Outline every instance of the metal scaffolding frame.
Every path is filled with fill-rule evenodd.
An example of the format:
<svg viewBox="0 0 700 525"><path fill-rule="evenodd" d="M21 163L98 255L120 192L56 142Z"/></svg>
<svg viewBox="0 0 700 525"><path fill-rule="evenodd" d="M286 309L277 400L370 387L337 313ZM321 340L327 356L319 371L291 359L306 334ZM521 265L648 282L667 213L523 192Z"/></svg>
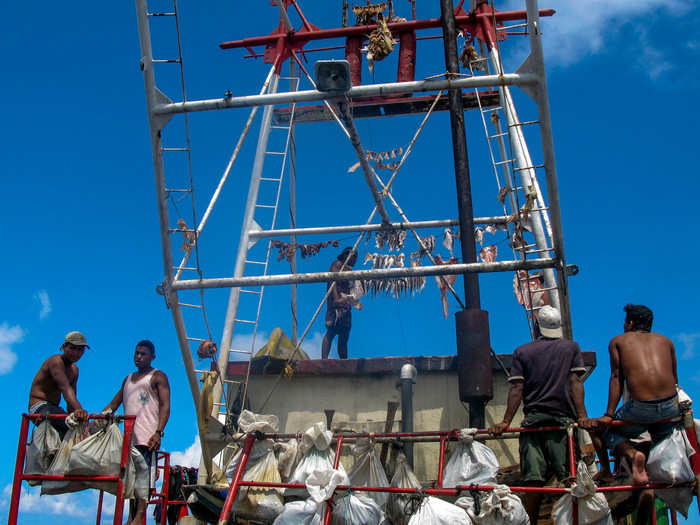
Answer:
<svg viewBox="0 0 700 525"><path fill-rule="evenodd" d="M537 0L526 0L526 11L496 12L476 12L467 17L463 11L456 12L457 24L472 23L484 35L495 34L494 23L526 18L530 42L530 55L516 73L503 73L496 45L491 48L496 73L467 77L449 75L445 78L355 86L342 97L317 90L277 92L282 61L291 56L298 61L295 51L310 40L366 34L376 26L348 27L332 30L315 30L302 34L289 31L288 19L280 3L281 19L288 29L266 37L259 37L221 44L224 49L274 43L277 53L270 73L258 95L227 95L221 98L173 102L158 89L154 71L155 64L151 44L147 0L135 0L154 169L164 272L162 292L173 317L181 352L194 402L198 404L199 388L190 345L205 340L188 334L181 307L191 305L180 301L178 294L188 290L202 290L212 288L231 288L218 359L219 370L224 370L232 352L241 352L231 347L242 287L260 286L260 298L265 285L340 281L347 279L379 279L421 275L431 276L543 269L548 287L553 290L553 301L561 310L565 337L572 337L560 208L545 74L540 36L540 16L552 16L553 10L538 10ZM267 275L267 259L264 263L264 275L244 276L247 253L257 240L273 236L375 231L387 226L387 216L382 214L384 225L372 224L370 218L365 225L262 230L255 220L255 207L267 207L257 201L269 133L272 127L273 105L323 100L327 108L340 101L362 97L379 97L446 90L497 88L506 102L509 127L516 135L520 130L508 86L519 86L535 100L538 110L550 215L535 233L551 229L552 247L540 238L537 243L538 259L480 263L452 264L379 270L362 270L332 274L328 272ZM167 203L170 190L166 186L163 152L168 149L163 146L161 133L174 115L243 107L253 108L233 155L200 223L189 229L171 227ZM184 232L192 235L195 246L251 124L256 107L264 108L236 260L232 277L182 279L190 249L179 265L174 267L171 234ZM440 26L440 19L389 23L391 29L420 29ZM411 229L416 237L415 228L457 224L455 220L409 222L391 223L391 227ZM517 153L519 169L533 169L526 149ZM513 219L506 217L475 218L474 224L502 223ZM384 188L377 205L381 213L383 198L388 198L405 218L388 188ZM213 398L218 402L223 397L223 381L214 386ZM216 402L212 415L216 419L227 403ZM539 201L534 216L546 215ZM256 331L260 311L258 307L258 318L244 322L254 323ZM306 28L311 27L299 11ZM373 178L367 175L367 183L374 184ZM289 49L289 54L283 57L282 49Z"/></svg>

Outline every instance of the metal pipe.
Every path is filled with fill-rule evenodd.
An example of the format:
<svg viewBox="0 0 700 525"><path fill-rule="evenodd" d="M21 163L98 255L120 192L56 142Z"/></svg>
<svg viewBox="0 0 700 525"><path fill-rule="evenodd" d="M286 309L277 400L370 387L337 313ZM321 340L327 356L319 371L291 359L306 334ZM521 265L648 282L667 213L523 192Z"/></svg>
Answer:
<svg viewBox="0 0 700 525"><path fill-rule="evenodd" d="M256 439L253 434L247 434L239 462L237 466L227 495L219 517L218 525L225 525L227 524L238 492L240 487L240 482L246 467L250 454L252 448Z"/></svg>
<svg viewBox="0 0 700 525"><path fill-rule="evenodd" d="M493 87L505 85L534 85L537 81L536 75L511 73L500 75L490 75L453 79L436 79L408 82L365 85L354 87L347 93L348 98L371 97L431 91L438 91L451 88L458 89L465 89L481 87ZM337 94L332 94L315 90L300 91L259 95L252 95L193 101L157 104L154 108L153 114L163 116L180 113L205 111L267 105L282 105L294 102L306 102L337 99Z"/></svg>
<svg viewBox="0 0 700 525"><path fill-rule="evenodd" d="M155 82L150 34L146 0L136 0L136 8L141 52L142 56L141 63L143 69L149 127L151 139L155 181L164 272L164 290L167 303L171 310L177 333L181 352L192 396L196 407L199 396L199 387L195 373L192 357L176 292L171 287L173 280L173 271L172 248L168 229L169 222L161 136L161 130L167 124L167 119L157 116L154 111L157 104L158 91Z"/></svg>
<svg viewBox="0 0 700 525"><path fill-rule="evenodd" d="M486 263L450 264L438 266L427 266L381 269L373 270L356 270L340 272L321 272L301 274L287 274L225 278L215 278L195 280L181 280L173 283L173 288L177 290L219 288L234 288L263 285L267 286L297 283L312 283L361 279L397 278L416 276L443 275L470 273L488 273L510 271L522 269L533 270L553 267L557 262L553 259L535 259L524 261L502 261Z"/></svg>
<svg viewBox="0 0 700 525"><path fill-rule="evenodd" d="M473 222L473 211L465 127L463 102L460 89L450 89L448 93L456 186L457 200L461 232L461 241L462 263L473 263L477 261ZM440 0L445 62L449 79L459 74L459 64L456 44L457 32L452 0ZM473 308L480 309L480 296L478 274L464 275L465 307L469 309Z"/></svg>
<svg viewBox="0 0 700 525"><path fill-rule="evenodd" d="M340 463L340 458L342 449L343 441L343 436L340 436L337 441L334 461L333 466L334 469L337 469ZM331 521L332 513L332 494L326 503L326 507L324 515L323 525L330 525Z"/></svg>
<svg viewBox="0 0 700 525"><path fill-rule="evenodd" d="M557 271L559 294L560 310L564 335L567 339L572 339L573 335L568 290L568 277L566 269L566 259L564 247L557 173L556 168L547 86L542 47L540 26L536 0L527 0L527 13L528 31L530 35L531 63L538 79L535 91L535 98L537 105L543 154L552 227L554 253L558 263Z"/></svg>
<svg viewBox="0 0 700 525"><path fill-rule="evenodd" d="M444 464L445 454L446 450L447 436L440 436L440 445L438 462L438 466L437 481L436 488L442 488L444 479Z"/></svg>
<svg viewBox="0 0 700 525"><path fill-rule="evenodd" d="M304 44L310 41L351 36L366 36L378 27L375 23L371 25L355 26L296 33L288 36L286 40L291 47L296 47L295 44ZM265 36L253 37L235 41L228 41L220 44L220 49L230 49L246 47L264 46L276 44L280 36L279 32ZM393 32L441 27L440 17L427 19L388 23L389 29ZM522 20L526 18L526 12L522 10L496 12L495 14L476 14L476 18L483 17L495 18L497 22L517 20ZM459 24L465 24L473 22L472 15L466 16L462 15L455 18ZM540 16L551 16L556 12L552 9L545 9L540 11Z"/></svg>
<svg viewBox="0 0 700 525"><path fill-rule="evenodd" d="M337 105L349 135L349 139L355 150L364 174L366 182L370 188L378 212L382 219L382 223L387 225L391 223L390 219L385 209L375 181L376 174L368 161L366 153L362 145L347 102L339 102Z"/></svg>
<svg viewBox="0 0 700 525"><path fill-rule="evenodd" d="M257 200L267 147L273 110L273 106L266 106L262 118L257 147L247 198L234 270L234 278L242 278L249 247L249 233L253 226ZM219 354L217 361L219 370L225 370L229 357L240 296L240 288L233 287L230 292ZM222 393L222 386L217 382L213 388L213 399L217 401L221 399ZM270 93L276 92L279 78L279 74L274 73L269 88ZM216 418L218 413L218 407L214 406L212 416Z"/></svg>
<svg viewBox="0 0 700 525"><path fill-rule="evenodd" d="M124 502L124 479L127 473L127 468L130 455L132 436L135 419L133 418L124 419L124 431L123 440L120 463L120 472L117 484L114 519L114 525L122 525L122 521Z"/></svg>
<svg viewBox="0 0 700 525"><path fill-rule="evenodd" d="M243 130L240 135L234 150L205 211L200 221L199 225L197 225L195 239L198 241L203 230L225 184L233 166L237 158L243 143L248 133L259 106L256 106L252 108ZM179 279L193 249L188 249L184 255L179 266L174 279ZM266 92L276 67L273 65L270 70L260 92L260 96Z"/></svg>
<svg viewBox="0 0 700 525"><path fill-rule="evenodd" d="M23 414L22 417L18 444L10 505L8 517L8 525L16 525L18 516L20 498L21 494L21 486L23 475L23 471L26 453L26 449L30 419Z"/></svg>
<svg viewBox="0 0 700 525"><path fill-rule="evenodd" d="M374 224L304 228L279 229L275 230L257 230L249 232L249 240L256 240L267 237L278 237L296 235L300 236L321 234L328 235L343 233L362 232L369 232L378 231L387 227L404 230L413 229L447 227L460 225L458 219L447 219L443 220L418 221L406 222L392 222L388 225L378 224ZM503 216L494 216L492 217L480 217L474 218L474 224L505 224L509 217Z"/></svg>
<svg viewBox="0 0 700 525"><path fill-rule="evenodd" d="M296 229L296 155L295 132L295 126L293 118L290 120L289 139L289 156L290 160L289 169L289 201L290 223L290 229ZM298 324L297 311L297 288L295 284L291 284L291 302L290 307L291 311L292 331L292 343L296 345L297 339ZM296 91L298 85L294 82L295 70L295 62L290 60L289 66L290 76L290 91ZM297 271L297 253L294 249L290 263L290 272L294 275ZM296 245L297 238L295 233L292 233L290 239L292 246ZM294 106L290 106L290 115L293 115ZM280 0L277 0L280 6Z"/></svg>
<svg viewBox="0 0 700 525"><path fill-rule="evenodd" d="M413 384L415 384L415 379L417 375L417 370L415 366L409 363L407 363L402 366L400 373L401 399L401 405L402 415L401 428L402 432L407 433L413 432L413 418L414 414L413 403ZM413 444L408 442L404 444L404 453L407 459L408 464L413 468Z"/></svg>
<svg viewBox="0 0 700 525"><path fill-rule="evenodd" d="M96 525L100 525L101 523L102 508L103 502L104 491L100 489L98 499L98 506L96 516Z"/></svg>

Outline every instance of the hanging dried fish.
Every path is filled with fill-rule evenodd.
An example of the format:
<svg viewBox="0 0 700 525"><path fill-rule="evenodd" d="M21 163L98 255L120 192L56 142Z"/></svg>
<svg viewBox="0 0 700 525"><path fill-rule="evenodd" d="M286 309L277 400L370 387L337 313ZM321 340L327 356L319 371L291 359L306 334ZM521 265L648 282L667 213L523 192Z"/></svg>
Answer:
<svg viewBox="0 0 700 525"><path fill-rule="evenodd" d="M484 229L480 227L476 227L475 229L474 227L474 237L476 242L483 245L484 235Z"/></svg>
<svg viewBox="0 0 700 525"><path fill-rule="evenodd" d="M381 13L377 13L377 28L368 36L369 42L367 48L368 49L367 56L370 71L373 70L374 61L382 60L392 52L394 47L394 41L386 21Z"/></svg>
<svg viewBox="0 0 700 525"><path fill-rule="evenodd" d="M482 248L480 252L480 255L482 262L490 263L495 261L497 257L498 251L497 245L490 245Z"/></svg>
<svg viewBox="0 0 700 525"><path fill-rule="evenodd" d="M278 255L277 260L278 262L285 258L289 262L291 262L296 251L299 250L302 258L307 258L315 255L319 253L320 249L330 246L335 247L339 247L339 241L337 240L327 241L319 243L303 244L297 244L287 243L277 240L271 240L271 248L278 248Z"/></svg>
<svg viewBox="0 0 700 525"><path fill-rule="evenodd" d="M520 270L514 275L513 287L517 302L522 305L528 310L540 307L549 303L549 299L547 291L542 289L545 287L542 273L538 272L531 274L524 270Z"/></svg>
<svg viewBox="0 0 700 525"><path fill-rule="evenodd" d="M502 186L500 189L496 198L501 204L504 204L505 200L506 197L510 190L511 189L507 186Z"/></svg>
<svg viewBox="0 0 700 525"><path fill-rule="evenodd" d="M527 221L529 217L529 214L533 208L537 197L537 193L532 186L528 186L528 192L526 195L526 202L523 206L520 211L521 215L523 221Z"/></svg>
<svg viewBox="0 0 700 525"><path fill-rule="evenodd" d="M509 243L511 247L515 250L519 250L523 249L526 245L525 241L521 233L516 230L513 234Z"/></svg>
<svg viewBox="0 0 700 525"><path fill-rule="evenodd" d="M456 281L457 275L443 275L441 276L434 276L437 282L441 295L442 311L445 318L449 318L449 305L447 297L447 292L454 283ZM456 257L452 257L446 261L443 261L439 254L434 257L435 265L454 264L458 263L459 261Z"/></svg>
<svg viewBox="0 0 700 525"><path fill-rule="evenodd" d="M398 298L409 293L413 294L423 289L425 282L425 277L399 277L401 278L381 279L368 279L363 282L363 289L373 296L380 294L385 294ZM388 269L394 267L403 268L405 265L405 254L402 253L397 255L389 254L372 253L366 255L365 264L372 262L372 269ZM421 262L411 259L411 266L418 266Z"/></svg>
<svg viewBox="0 0 700 525"><path fill-rule="evenodd" d="M452 257L453 254L454 240L454 236L450 228L445 228L444 232L443 241L443 245L449 252Z"/></svg>
<svg viewBox="0 0 700 525"><path fill-rule="evenodd" d="M470 67L470 64L474 70L478 70L482 69L483 65L479 62L475 62L481 58L475 48L471 45L467 44L463 49L460 55L459 59L462 65L465 69Z"/></svg>
<svg viewBox="0 0 700 525"><path fill-rule="evenodd" d="M420 237L419 249L417 253L419 257L423 257L430 253L434 251L436 243L434 235L430 235L425 237Z"/></svg>
<svg viewBox="0 0 700 525"><path fill-rule="evenodd" d="M182 251L189 251L194 247L195 243L195 231L190 231L184 219L180 218L177 222L178 227L182 231L183 239L184 239L181 248Z"/></svg>

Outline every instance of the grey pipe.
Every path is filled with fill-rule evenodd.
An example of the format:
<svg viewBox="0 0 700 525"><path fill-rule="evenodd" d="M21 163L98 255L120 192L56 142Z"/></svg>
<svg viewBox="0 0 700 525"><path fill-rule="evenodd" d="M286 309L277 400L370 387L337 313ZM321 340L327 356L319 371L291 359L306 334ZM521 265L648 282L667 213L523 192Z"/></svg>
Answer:
<svg viewBox="0 0 700 525"><path fill-rule="evenodd" d="M414 428L413 419L414 414L413 401L413 387L417 373L417 369L411 363L407 363L402 366L400 373L401 403L402 414L401 429L402 432L413 432ZM410 466L413 467L413 443L404 443L404 453Z"/></svg>

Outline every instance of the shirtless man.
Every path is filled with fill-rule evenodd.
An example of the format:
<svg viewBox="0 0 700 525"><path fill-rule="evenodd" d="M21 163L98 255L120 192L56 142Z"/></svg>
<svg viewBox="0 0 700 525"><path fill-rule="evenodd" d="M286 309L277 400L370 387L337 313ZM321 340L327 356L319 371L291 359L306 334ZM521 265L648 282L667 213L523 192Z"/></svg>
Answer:
<svg viewBox="0 0 700 525"><path fill-rule="evenodd" d="M628 459L631 464L633 485L642 486L649 482L646 466L646 455L636 448L630 440L637 438L646 430L651 434L652 445L669 436L679 423L673 422L659 423L659 421L677 418L680 412L676 388L677 382L677 371L674 344L663 335L651 332L653 313L647 306L627 304L624 308L626 315L624 333L613 338L609 345L611 372L607 409L603 417L582 422L584 428L601 429L609 425L613 420L632 421L640 424L611 427L606 430L603 437L609 449L617 455ZM638 523L646 523L653 503L653 491L643 491L640 497L639 516ZM615 412L626 384L630 398Z"/></svg>
<svg viewBox="0 0 700 525"><path fill-rule="evenodd" d="M72 412L77 420L86 420L88 415L77 399L77 384L79 371L76 363L83 355L85 348L90 348L83 334L75 330L67 334L61 349L63 353L53 355L44 361L31 383L29 398L29 414L68 414L60 405L61 397L66 401L68 412ZM63 438L68 429L64 419L50 419L51 425L58 431L61 438Z"/></svg>
<svg viewBox="0 0 700 525"><path fill-rule="evenodd" d="M137 371L130 374L123 380L121 388L110 403L106 406L103 412L108 411L115 412L123 402L125 415L136 415L133 429L132 443L144 458L149 468L149 477L154 452L159 450L165 427L169 418L170 410L170 389L168 379L165 373L152 367L151 363L155 357L155 349L153 343L147 340L143 340L137 343L134 354L134 361ZM138 499L136 506L132 505L132 518L126 525L141 525L145 518L147 503L146 499Z"/></svg>
<svg viewBox="0 0 700 525"><path fill-rule="evenodd" d="M338 354L340 359L347 359L348 354L347 347L351 326L351 311L353 304L352 298L347 298L351 291L352 285L351 281L337 281L328 297L325 323L327 330L322 343L322 359L328 359L332 342L336 335L338 336ZM350 271L357 261L357 253L350 247L346 247L331 265L329 272ZM329 282L328 287L333 283Z"/></svg>

